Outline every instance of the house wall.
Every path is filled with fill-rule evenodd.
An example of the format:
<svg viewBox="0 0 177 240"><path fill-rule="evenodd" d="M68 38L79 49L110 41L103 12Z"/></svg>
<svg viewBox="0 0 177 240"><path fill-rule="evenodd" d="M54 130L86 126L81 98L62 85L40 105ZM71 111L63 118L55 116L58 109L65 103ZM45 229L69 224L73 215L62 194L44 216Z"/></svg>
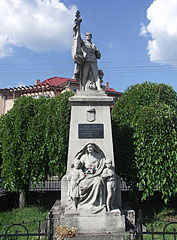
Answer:
<svg viewBox="0 0 177 240"><path fill-rule="evenodd" d="M77 85L75 84L71 84L67 86L62 92L62 93L68 91L72 91L79 90L79 86L80 87L77 83Z"/></svg>
<svg viewBox="0 0 177 240"><path fill-rule="evenodd" d="M0 94L0 115L5 114L12 108L14 104L14 100L16 100L12 97L14 96L6 96L2 94ZM55 92L53 91L45 91L42 93L43 92L34 93L24 94L24 96L30 96L34 98L38 98L39 96L43 96L47 97L47 95L51 97L54 97L55 96ZM17 96L16 98L18 98Z"/></svg>
<svg viewBox="0 0 177 240"><path fill-rule="evenodd" d="M14 99L10 98L12 99L8 98L10 99L6 99L5 104L5 112L3 113L7 113L13 106L14 104Z"/></svg>
<svg viewBox="0 0 177 240"><path fill-rule="evenodd" d="M0 95L0 115L4 114L3 113L3 95Z"/></svg>

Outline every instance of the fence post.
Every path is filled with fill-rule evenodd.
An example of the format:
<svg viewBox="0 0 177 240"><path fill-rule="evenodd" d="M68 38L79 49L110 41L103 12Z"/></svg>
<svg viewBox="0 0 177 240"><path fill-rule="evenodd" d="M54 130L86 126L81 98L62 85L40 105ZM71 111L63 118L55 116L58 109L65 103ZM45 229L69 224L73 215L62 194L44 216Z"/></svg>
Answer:
<svg viewBox="0 0 177 240"><path fill-rule="evenodd" d="M142 211L143 210L139 209L138 214L138 240L143 240L142 227L142 220L143 214L142 216Z"/></svg>
<svg viewBox="0 0 177 240"><path fill-rule="evenodd" d="M54 232L54 216L52 211L50 211L49 218L49 227L48 240L53 240Z"/></svg>

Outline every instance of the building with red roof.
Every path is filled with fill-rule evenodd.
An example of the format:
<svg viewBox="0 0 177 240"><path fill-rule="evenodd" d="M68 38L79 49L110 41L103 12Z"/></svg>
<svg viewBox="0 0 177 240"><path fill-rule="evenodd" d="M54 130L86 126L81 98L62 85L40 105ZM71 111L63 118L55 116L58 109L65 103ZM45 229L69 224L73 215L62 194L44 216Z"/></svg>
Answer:
<svg viewBox="0 0 177 240"><path fill-rule="evenodd" d="M79 82L74 79L59 77L53 77L45 80L41 82L37 79L34 85L17 87L10 88L0 89L0 115L7 113L13 106L14 102L14 100L21 96L32 96L33 98L46 97L55 97L55 96L67 91L73 91L75 92L80 89ZM107 95L113 97L114 100L113 103L114 104L116 100L120 97L122 93L118 92L114 89L113 88L109 88L109 84L110 83L106 82L105 86L103 86Z"/></svg>

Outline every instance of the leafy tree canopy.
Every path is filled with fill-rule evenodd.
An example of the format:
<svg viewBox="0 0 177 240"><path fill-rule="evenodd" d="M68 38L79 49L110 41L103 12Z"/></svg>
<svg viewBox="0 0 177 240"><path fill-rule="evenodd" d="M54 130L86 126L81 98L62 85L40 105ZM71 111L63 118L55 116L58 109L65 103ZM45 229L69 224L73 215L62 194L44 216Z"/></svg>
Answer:
<svg viewBox="0 0 177 240"><path fill-rule="evenodd" d="M46 180L48 174L52 175L57 174L61 177L65 173L66 167L66 163L69 131L70 117L70 106L68 98L74 94L69 91L54 98L46 98L34 99L30 97L21 97L15 101L14 107L4 116L1 125L2 159L3 157L2 172L2 176L4 185L7 189L25 194L28 190L30 183L36 184L37 182Z"/></svg>
<svg viewBox="0 0 177 240"><path fill-rule="evenodd" d="M112 112L112 117L115 155L117 163L116 167L119 174L130 183L134 189L136 186L140 186L143 191L142 199L146 199L149 196L153 196L156 187L161 191L163 199L167 202L171 196L176 194L177 190L177 107L177 94L169 85L146 82L141 84L137 84L128 88L115 105Z"/></svg>

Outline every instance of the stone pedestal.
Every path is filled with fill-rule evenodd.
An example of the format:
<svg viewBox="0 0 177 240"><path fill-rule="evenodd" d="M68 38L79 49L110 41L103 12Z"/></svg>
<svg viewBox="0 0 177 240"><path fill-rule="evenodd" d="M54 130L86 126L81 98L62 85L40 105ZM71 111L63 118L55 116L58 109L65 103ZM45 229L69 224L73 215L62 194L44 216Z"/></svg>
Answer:
<svg viewBox="0 0 177 240"><path fill-rule="evenodd" d="M115 166L114 159L113 147L112 136L111 119L110 112L110 106L113 100L113 98L106 95L104 91L78 91L76 95L70 98L71 108L71 119L70 128L69 145L68 152L67 169L67 173L63 178L61 182L61 205L65 206L66 202L68 186L67 178L66 176L71 169L71 165L78 151L85 145L89 142L93 142L99 146L104 151L105 157L112 160L113 166ZM79 136L79 128L83 123L88 129L92 127L96 127L95 132L97 131L97 127L103 127L102 136L100 131L100 135L94 136L90 132L90 137L83 138L83 136ZM122 207L120 186L117 193L117 197L119 202L119 208ZM87 134L86 129L84 134ZM81 131L84 129L82 127ZM90 108L92 111L91 113Z"/></svg>
<svg viewBox="0 0 177 240"><path fill-rule="evenodd" d="M71 108L71 123L70 127L69 146L68 153L67 172L70 171L71 165L75 156L79 149L80 149L89 142L93 142L99 146L104 151L105 157L112 160L114 166L114 159L112 139L111 117L110 116L110 106L114 98L108 96L102 91L79 91L76 95L70 98ZM82 136L79 136L79 124L81 127L81 124L86 124L92 125L101 126L98 124L103 124L103 136L100 135L94 136L90 133L90 137L86 137L86 131ZM97 129L95 129L96 134ZM85 138L84 138L85 133Z"/></svg>
<svg viewBox="0 0 177 240"><path fill-rule="evenodd" d="M91 240L89 239L96 240L111 240L109 239L116 240L123 240L124 238L123 237L125 233L125 228L129 230L133 224L134 227L135 223L135 214L134 210L128 207L127 205L122 207L124 208L120 211L122 212L118 211L106 212L104 209L101 214L100 212L96 218L92 215L90 215L86 212L81 212L81 213L72 211L68 211L61 206L61 203L58 199L50 211L52 211L54 215L54 229L58 226L62 225L63 226L79 228L81 227L81 232L84 228L84 233L80 233L78 230L77 232L78 236L73 238L76 240ZM96 233L92 233L88 231L88 227L94 227L91 229L96 229ZM106 224L106 230L108 231L105 231L105 225L107 221L108 219L109 221L107 226ZM99 233L101 229L104 232ZM112 229L112 228L116 226L116 228ZM44 228L45 230L45 225ZM117 233L116 231L117 228Z"/></svg>
<svg viewBox="0 0 177 240"><path fill-rule="evenodd" d="M85 236L91 234L104 234L107 240L107 235L115 233L117 234L125 231L125 216L121 214L121 210L122 206L120 184L120 180L118 176L116 178L116 197L117 209L107 212L103 204L103 210L94 214L90 213L88 209L79 209L79 205L77 211L65 207L68 196L68 182L67 177L71 169L71 167L76 156L88 143L94 143L104 154L104 159L111 159L113 168L115 166L113 149L112 134L110 110L110 106L113 100L112 98L107 96L104 91L80 91L74 96L70 98L71 108L71 118L69 142L67 165L67 172L61 182L61 205L65 210L60 219L61 226L73 227L77 228L78 235L82 234ZM102 172L100 172L100 177Z"/></svg>
<svg viewBox="0 0 177 240"><path fill-rule="evenodd" d="M124 232L125 230L125 218L123 214L122 216L120 210L113 210L109 212L103 211L101 214L89 215L85 212L77 212L79 213L73 212L69 212L65 211L65 213L61 218L61 224L64 226L73 227L77 229L79 234L88 234L92 233L93 234L108 234L113 233Z"/></svg>

